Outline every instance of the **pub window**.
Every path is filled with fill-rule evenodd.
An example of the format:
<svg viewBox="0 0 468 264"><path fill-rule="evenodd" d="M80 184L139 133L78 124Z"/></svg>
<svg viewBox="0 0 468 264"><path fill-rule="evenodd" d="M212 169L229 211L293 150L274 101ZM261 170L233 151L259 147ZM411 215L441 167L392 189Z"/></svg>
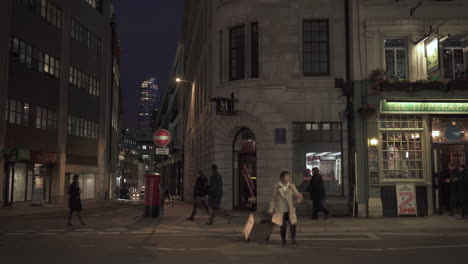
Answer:
<svg viewBox="0 0 468 264"><path fill-rule="evenodd" d="M21 40L17 38L12 36L11 38L10 49L10 55L12 59L26 65L29 68L33 67L32 66L32 46Z"/></svg>
<svg viewBox="0 0 468 264"><path fill-rule="evenodd" d="M245 46L244 25L236 27L230 29L229 34L230 39L229 46L229 80L231 81L236 80L243 79L245 74L244 70L245 52Z"/></svg>
<svg viewBox="0 0 468 264"><path fill-rule="evenodd" d="M443 47L442 51L443 55L443 73L445 79L461 79L464 77L465 73L464 55L463 48L466 45L462 38L449 38L441 43Z"/></svg>
<svg viewBox="0 0 468 264"><path fill-rule="evenodd" d="M328 20L305 20L303 23L303 70L304 76L325 76L329 75L329 24Z"/></svg>
<svg viewBox="0 0 468 264"><path fill-rule="evenodd" d="M382 176L383 180L421 180L424 178L423 161L423 149L422 145L424 133L422 116L406 115L381 115L379 121L380 135L381 139L380 148L381 153L380 157Z"/></svg>
<svg viewBox="0 0 468 264"><path fill-rule="evenodd" d="M60 60L59 60L54 57L40 51L39 56L39 72L42 72L52 76L56 78L59 78L60 74Z"/></svg>
<svg viewBox="0 0 468 264"><path fill-rule="evenodd" d="M256 22L251 24L251 78L258 78L259 76L259 26L258 22Z"/></svg>
<svg viewBox="0 0 468 264"><path fill-rule="evenodd" d="M407 43L406 39L384 39L385 61L385 67L387 75L389 78L397 80L398 79L408 79L408 58Z"/></svg>

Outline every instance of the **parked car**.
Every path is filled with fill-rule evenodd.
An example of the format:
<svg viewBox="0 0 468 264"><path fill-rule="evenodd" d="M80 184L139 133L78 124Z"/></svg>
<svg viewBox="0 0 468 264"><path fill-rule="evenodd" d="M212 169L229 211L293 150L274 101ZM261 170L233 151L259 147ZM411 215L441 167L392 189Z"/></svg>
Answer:
<svg viewBox="0 0 468 264"><path fill-rule="evenodd" d="M121 188L119 198L122 199L131 199L130 192L130 190L126 188L122 189Z"/></svg>

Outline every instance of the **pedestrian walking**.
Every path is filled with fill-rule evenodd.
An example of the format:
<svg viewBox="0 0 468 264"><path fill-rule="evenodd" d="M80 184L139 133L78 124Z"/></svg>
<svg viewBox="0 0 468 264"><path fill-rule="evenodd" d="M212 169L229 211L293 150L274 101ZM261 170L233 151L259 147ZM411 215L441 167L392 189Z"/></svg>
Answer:
<svg viewBox="0 0 468 264"><path fill-rule="evenodd" d="M82 191L79 184L79 178L78 174L73 176L73 181L70 185L68 190L69 198L69 209L70 209L67 226L73 226L71 223L71 219L74 211L75 212L76 211L80 222L82 225L86 225L85 224L82 219L81 214L82 206L80 196L82 192Z"/></svg>
<svg viewBox="0 0 468 264"><path fill-rule="evenodd" d="M453 163L449 163L448 165L449 173L449 177L446 181L450 186L450 216L453 217L460 206L460 193L459 189L460 184L459 179L459 172L455 164Z"/></svg>
<svg viewBox="0 0 468 264"><path fill-rule="evenodd" d="M467 170L465 165L460 165L459 168L460 189L462 198L461 201L461 218L464 219L468 220L468 170Z"/></svg>
<svg viewBox="0 0 468 264"><path fill-rule="evenodd" d="M314 167L312 171L313 174L308 187L306 191L310 193L310 198L313 202L313 208L312 219L318 219L319 212L323 212L325 220L326 220L329 214L329 210L325 207L324 203L326 196L326 192L325 187L322 176L321 176L317 167Z"/></svg>
<svg viewBox="0 0 468 264"><path fill-rule="evenodd" d="M222 216L227 218L229 224L231 220L231 215L226 211L220 207L223 195L223 183L222 176L218 172L217 165L212 165L212 176L210 177L210 181L208 191L208 195L209 217L209 221L205 224L211 225L214 223L215 213L217 213Z"/></svg>
<svg viewBox="0 0 468 264"><path fill-rule="evenodd" d="M275 218L275 215L279 215L280 219L281 219L279 223L275 221L274 222L280 225L280 233L283 245L287 244L286 243L286 239L287 225L289 224L290 228L291 240L293 245L297 245L296 239L296 226L297 222L296 209L293 202L294 198L299 202L303 200L302 196L294 185L290 183L291 177L288 171L282 171L280 174L280 180L275 186L272 199L270 205L268 212L270 214Z"/></svg>
<svg viewBox="0 0 468 264"><path fill-rule="evenodd" d="M208 179L204 174L202 170L200 170L194 186L194 201L193 206L192 213L190 217L186 218L188 220L193 221L197 211L197 207L200 205L204 207L204 208L208 208L207 200L208 192Z"/></svg>
<svg viewBox="0 0 468 264"><path fill-rule="evenodd" d="M119 186L116 186L114 190L114 199L118 200L120 195L120 190Z"/></svg>

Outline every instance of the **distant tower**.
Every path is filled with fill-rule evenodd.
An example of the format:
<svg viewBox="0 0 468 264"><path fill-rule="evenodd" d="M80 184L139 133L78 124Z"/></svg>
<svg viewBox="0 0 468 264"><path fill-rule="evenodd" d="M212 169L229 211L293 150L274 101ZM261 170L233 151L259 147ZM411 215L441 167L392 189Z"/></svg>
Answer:
<svg viewBox="0 0 468 264"><path fill-rule="evenodd" d="M140 89L139 101L138 122L138 130L145 130L150 131L154 129L153 126L154 112L158 110L160 102L160 93L159 88L154 77L150 77L142 82Z"/></svg>

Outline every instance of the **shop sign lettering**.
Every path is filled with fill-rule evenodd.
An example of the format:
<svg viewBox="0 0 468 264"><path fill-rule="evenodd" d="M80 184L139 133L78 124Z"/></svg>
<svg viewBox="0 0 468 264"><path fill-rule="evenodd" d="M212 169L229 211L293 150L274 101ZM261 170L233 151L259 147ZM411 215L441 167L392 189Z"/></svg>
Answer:
<svg viewBox="0 0 468 264"><path fill-rule="evenodd" d="M433 113L468 113L468 102L388 102L383 100L381 104L381 112L386 113Z"/></svg>

